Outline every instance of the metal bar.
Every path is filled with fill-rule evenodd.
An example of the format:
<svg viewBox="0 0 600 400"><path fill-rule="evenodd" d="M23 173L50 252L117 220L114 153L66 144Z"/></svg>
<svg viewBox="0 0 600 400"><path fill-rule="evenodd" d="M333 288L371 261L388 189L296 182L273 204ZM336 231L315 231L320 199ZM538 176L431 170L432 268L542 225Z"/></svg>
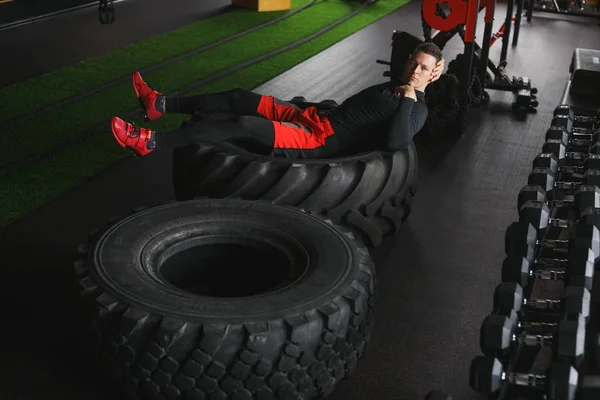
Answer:
<svg viewBox="0 0 600 400"><path fill-rule="evenodd" d="M462 78L459 80L460 84L460 98L458 122L459 122L458 129L459 135L462 135L466 120L466 116L468 109L469 92L472 75L473 60L475 52L475 34L477 27L477 18L479 10L479 0L469 0L468 3L467 15L465 27L465 33L463 38L465 62Z"/></svg>
<svg viewBox="0 0 600 400"><path fill-rule="evenodd" d="M505 22L504 31L502 39L502 47L499 66L503 64L503 61L506 61L507 57L508 48L508 44L510 37L511 30L512 20L514 9L514 4L515 0L508 0L507 4L507 8Z"/></svg>
<svg viewBox="0 0 600 400"><path fill-rule="evenodd" d="M483 89L485 89L486 81L486 74L488 65L492 34L495 10L496 0L486 0L486 11L484 20L485 22L484 36L483 38L479 62L478 67L478 75Z"/></svg>
<svg viewBox="0 0 600 400"><path fill-rule="evenodd" d="M524 0L516 0L517 4L517 9L514 24L515 28L513 36L513 40L512 45L515 46L517 45L520 31L520 28L522 17L524 5Z"/></svg>

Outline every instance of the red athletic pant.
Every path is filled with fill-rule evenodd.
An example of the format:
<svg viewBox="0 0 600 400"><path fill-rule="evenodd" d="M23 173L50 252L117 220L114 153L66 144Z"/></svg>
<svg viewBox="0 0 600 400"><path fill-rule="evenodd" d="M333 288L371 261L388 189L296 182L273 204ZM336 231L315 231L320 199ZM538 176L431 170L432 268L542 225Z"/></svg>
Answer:
<svg viewBox="0 0 600 400"><path fill-rule="evenodd" d="M318 148L325 145L325 139L334 133L332 128L327 118L318 115L317 109L313 106L309 107L304 110L290 103L281 101L272 96L262 96L259 103L257 110L259 114L272 121L274 128L275 135L274 142L274 149L301 149L305 150Z"/></svg>

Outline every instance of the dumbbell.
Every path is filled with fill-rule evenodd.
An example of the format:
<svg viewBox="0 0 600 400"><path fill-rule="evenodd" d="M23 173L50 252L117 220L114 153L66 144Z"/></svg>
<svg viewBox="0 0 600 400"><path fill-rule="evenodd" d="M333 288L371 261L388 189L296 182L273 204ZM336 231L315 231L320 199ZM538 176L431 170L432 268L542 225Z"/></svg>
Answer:
<svg viewBox="0 0 600 400"><path fill-rule="evenodd" d="M554 361L567 361L576 366L582 362L585 354L585 321L581 313L574 316L567 315L567 319L555 323L519 322L517 314L513 312L510 316L498 314L491 314L484 319L480 331L480 346L484 355L504 358L518 345L547 347L551 346L553 350Z"/></svg>
<svg viewBox="0 0 600 400"><path fill-rule="evenodd" d="M568 199L554 200L548 200L547 195L544 189L538 185L524 185L519 192L517 204L519 210L529 201L537 201L545 203L550 208L565 208L574 209L578 215L588 208L596 208L600 207L600 187L591 185L580 185L575 191L573 200Z"/></svg>
<svg viewBox="0 0 600 400"><path fill-rule="evenodd" d="M548 195L552 195L555 188L559 190L570 191L574 191L581 186L600 186L600 169L588 169L583 172L581 181L556 181L556 173L549 168L533 168L529 174L527 184L540 186Z"/></svg>
<svg viewBox="0 0 600 400"><path fill-rule="evenodd" d="M590 142L590 146L584 152L580 151L574 152L571 151L567 152L567 147L561 140L555 139L550 139L546 140L542 147L542 153L551 153L555 155L559 160L567 159L578 160L585 160L589 154L600 154L600 137L598 139Z"/></svg>
<svg viewBox="0 0 600 400"><path fill-rule="evenodd" d="M564 289L564 296L560 300L540 299L530 299L524 298L523 288L519 283L513 282L501 282L495 289L493 299L493 308L498 314L505 315L511 315L512 311L519 313L522 309L529 310L556 312L562 312L566 314L581 314L587 323L589 317L591 296L590 292L584 287L569 286Z"/></svg>
<svg viewBox="0 0 600 400"><path fill-rule="evenodd" d="M539 375L519 373L506 373L502 364L497 358L490 356L477 356L472 360L470 368L470 386L477 392L490 394L499 391L504 384L514 385L523 387L534 388L545 392L547 400L574 400L577 391L579 379L579 375L576 369L568 363L561 363L553 362L544 375Z"/></svg>
<svg viewBox="0 0 600 400"><path fill-rule="evenodd" d="M592 169L600 169L600 154L588 154L584 160L583 165L559 165L559 161L556 155L552 153L540 153L533 159L532 167L535 168L550 169L554 174L561 173L573 174L577 173L582 174L587 170ZM580 153L572 153L576 155Z"/></svg>
<svg viewBox="0 0 600 400"><path fill-rule="evenodd" d="M596 130L584 128L572 128L574 127L567 128L561 125L553 125L546 131L545 140L559 140L566 146L583 146L588 147L597 142L600 135L600 130Z"/></svg>
<svg viewBox="0 0 600 400"><path fill-rule="evenodd" d="M528 201L519 209L519 222L529 222L538 232L549 227L570 228L578 226L593 226L600 229L600 208L588 208L580 212L576 220L568 220L553 218L550 217L550 210L548 206L545 202L537 201Z"/></svg>
<svg viewBox="0 0 600 400"><path fill-rule="evenodd" d="M600 109L596 117L584 116L577 116L569 105L564 105L564 104L556 107L553 114L553 126L556 119L556 125L563 125L568 126L570 122L571 127L575 123L584 124L588 124L592 123L597 122L600 117ZM560 117L564 118L564 120L555 118Z"/></svg>
<svg viewBox="0 0 600 400"><path fill-rule="evenodd" d="M586 134L590 134L593 130L594 118L582 119L575 120L566 115L556 115L552 117L551 126L560 128L566 131L569 135Z"/></svg>
<svg viewBox="0 0 600 400"><path fill-rule="evenodd" d="M574 122L583 123L592 122L596 122L600 120L600 109L598 109L595 116L588 116L576 115L574 111L570 105L562 104L555 108L553 113L553 117L560 115L565 116Z"/></svg>
<svg viewBox="0 0 600 400"><path fill-rule="evenodd" d="M558 249L563 250L575 248L590 248L594 253L596 258L595 261L600 261L600 230L595 226L582 223L576 225L570 239L566 240L558 239L550 239L538 240L538 232L528 221L512 222L506 230L505 239L505 253L508 254L514 251L521 254L528 252L529 248Z"/></svg>
<svg viewBox="0 0 600 400"><path fill-rule="evenodd" d="M430 392L425 396L424 400L453 400L451 396L438 391L434 390Z"/></svg>
<svg viewBox="0 0 600 400"><path fill-rule="evenodd" d="M560 280L564 281L565 286L571 286L584 287L588 290L591 290L593 284L595 255L591 249L583 248L574 248L569 251L567 259L551 259L543 258L537 259L533 257L533 249L528 250L527 254L520 254L512 251L504 260L502 265L501 278L502 282L511 282L518 283L523 287L527 287L531 278L546 280ZM549 268L556 267L566 269L563 271L559 271L544 269L531 269L536 265Z"/></svg>

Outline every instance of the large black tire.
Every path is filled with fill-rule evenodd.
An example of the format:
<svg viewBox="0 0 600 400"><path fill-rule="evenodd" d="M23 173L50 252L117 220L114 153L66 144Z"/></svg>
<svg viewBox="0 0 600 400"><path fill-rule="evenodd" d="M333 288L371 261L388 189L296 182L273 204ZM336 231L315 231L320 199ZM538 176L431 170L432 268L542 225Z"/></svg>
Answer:
<svg viewBox="0 0 600 400"><path fill-rule="evenodd" d="M75 269L86 322L82 354L85 360L94 360L92 372L109 379L126 399L150 400L199 399L259 399L304 400L325 397L343 380L348 378L365 352L370 339L374 315L375 270L366 247L348 230L333 225L330 221L295 208L233 199L199 199L178 202L140 211L90 235L89 242L81 246Z"/></svg>
<svg viewBox="0 0 600 400"><path fill-rule="evenodd" d="M418 160L416 147L412 143L408 149L394 153L372 152L344 158L320 160L292 160L270 157L246 150L231 144L195 144L174 151L173 170L174 191L178 200L186 200L198 197L222 198L235 197L250 200L264 199L278 205L293 206L324 215L337 223L350 226L368 246L379 246L384 235L396 235L410 212L411 202L416 190L418 171Z"/></svg>

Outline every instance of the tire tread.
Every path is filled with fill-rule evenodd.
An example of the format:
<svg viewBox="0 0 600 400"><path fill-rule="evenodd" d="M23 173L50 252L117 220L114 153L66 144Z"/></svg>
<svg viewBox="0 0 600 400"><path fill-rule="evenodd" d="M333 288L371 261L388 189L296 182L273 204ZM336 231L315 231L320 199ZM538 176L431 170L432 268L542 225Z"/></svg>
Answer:
<svg viewBox="0 0 600 400"><path fill-rule="evenodd" d="M347 289L327 303L302 313L266 323L248 323L241 325L190 322L175 316L165 317L124 304L96 285L89 267L89 253L92 243L103 232L98 232L80 247L79 257L74 266L78 290L88 318L86 339L82 344L82 357L97 359L100 375L120 387L119 394L130 400L228 399L272 398L275 394L281 400L305 400L329 396L340 382L348 378L367 349L374 321L375 271L368 250L350 231L340 228L347 237L358 245L359 273ZM302 340L315 322L324 328L316 348L310 349L302 346ZM282 345L268 357L259 357L261 338L268 338ZM229 360L219 359L218 349L222 344L239 346L238 356ZM349 325L339 323L338 314L342 308L350 311ZM111 218L111 225L119 221L115 218ZM231 338L241 333L236 341Z"/></svg>
<svg viewBox="0 0 600 400"><path fill-rule="evenodd" d="M384 236L396 234L412 210L410 202L416 191L417 171L417 157L415 147L409 150L410 156L408 168L402 168L401 153L377 153L349 160L334 160L306 163L291 161L285 162L245 153L235 153L232 147L210 144L196 144L174 151L173 180L177 200L186 200L199 197L221 198L235 196L249 200L266 200L279 205L292 206L319 213L339 224L344 224L359 232L362 240L370 246L378 246ZM350 217L356 213L362 214L363 218ZM403 176L399 176L398 170L402 170Z"/></svg>

